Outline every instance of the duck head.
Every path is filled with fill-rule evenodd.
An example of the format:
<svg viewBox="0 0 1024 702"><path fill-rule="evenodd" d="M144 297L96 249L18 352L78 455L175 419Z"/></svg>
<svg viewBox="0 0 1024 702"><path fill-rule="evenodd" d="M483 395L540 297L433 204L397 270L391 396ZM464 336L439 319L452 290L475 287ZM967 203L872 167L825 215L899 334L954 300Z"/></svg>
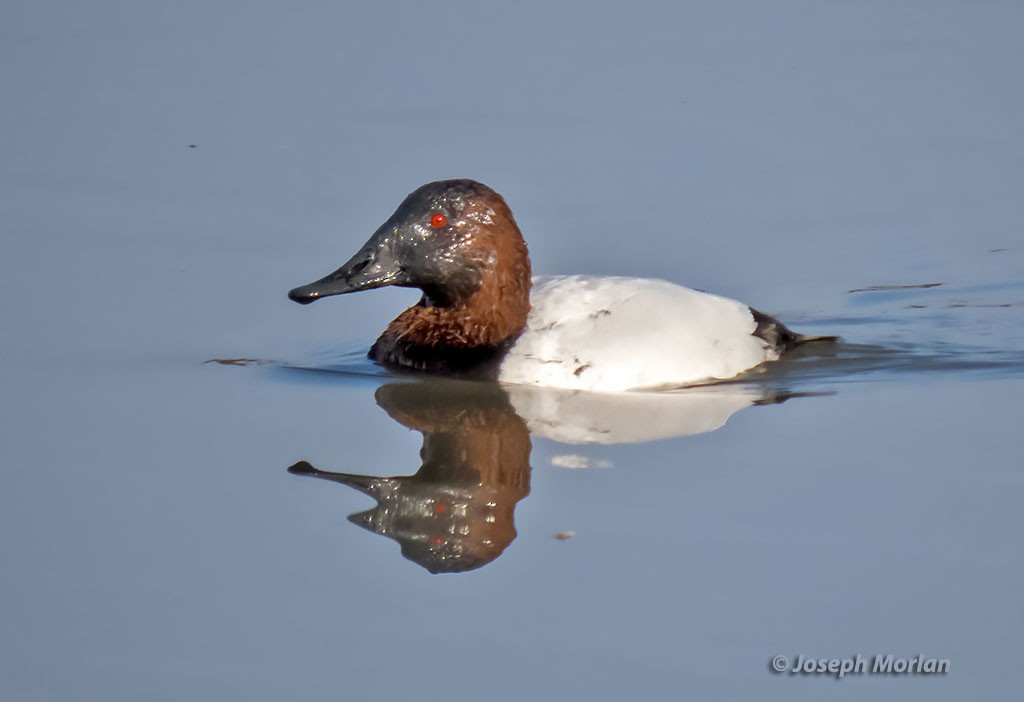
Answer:
<svg viewBox="0 0 1024 702"><path fill-rule="evenodd" d="M315 282L290 290L288 297L299 304L308 304L324 297L389 286L418 288L424 292L427 305L450 306L464 302L486 285L488 278L522 266L529 266L522 237L509 209L499 194L484 184L471 180L462 179L432 182L422 186L409 195L359 250L340 268Z"/></svg>
<svg viewBox="0 0 1024 702"><path fill-rule="evenodd" d="M419 303L395 319L374 346L369 356L384 363L433 370L442 358L452 358L468 350L471 360L488 355L483 350L499 348L515 339L524 328L529 310L530 264L526 245L508 206L499 194L480 182L462 179L431 182L412 192L349 261L335 271L315 282L290 290L288 297L299 304L308 304L321 298L387 286L418 288L424 293Z"/></svg>

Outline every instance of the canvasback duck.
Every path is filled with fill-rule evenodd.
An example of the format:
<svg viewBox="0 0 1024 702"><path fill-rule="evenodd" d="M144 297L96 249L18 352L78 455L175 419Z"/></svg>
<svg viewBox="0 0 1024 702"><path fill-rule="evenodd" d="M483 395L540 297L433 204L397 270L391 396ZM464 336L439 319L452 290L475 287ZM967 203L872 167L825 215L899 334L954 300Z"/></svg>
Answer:
<svg viewBox="0 0 1024 702"><path fill-rule="evenodd" d="M615 391L667 389L727 379L780 356L798 344L835 337L809 337L792 332L779 321L740 302L655 279L575 275L532 278L527 246L507 204L495 190L470 179L431 182L412 192L348 262L322 279L289 291L289 298L304 305L324 297L387 286L419 288L423 294L419 302L396 317L371 347L368 358L387 367L466 376L496 378L499 382L595 391Z"/></svg>

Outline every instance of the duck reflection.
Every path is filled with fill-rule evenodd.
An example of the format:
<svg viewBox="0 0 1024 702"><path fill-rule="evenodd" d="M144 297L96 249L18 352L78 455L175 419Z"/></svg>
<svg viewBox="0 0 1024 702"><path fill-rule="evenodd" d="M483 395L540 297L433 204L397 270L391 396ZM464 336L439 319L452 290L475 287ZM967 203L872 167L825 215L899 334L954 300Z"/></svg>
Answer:
<svg viewBox="0 0 1024 702"><path fill-rule="evenodd" d="M376 401L396 422L422 433L421 466L414 476L380 477L323 471L302 460L288 469L290 473L321 478L347 485L377 500L375 508L348 517L354 523L400 543L402 555L433 573L462 572L478 568L496 559L515 538L514 513L516 504L530 492L530 435L525 422L513 409L505 392L492 383L446 382L387 384L376 390Z"/></svg>
<svg viewBox="0 0 1024 702"><path fill-rule="evenodd" d="M506 386L483 382L431 379L386 384L376 390L375 400L397 423L422 433L421 466L413 476L379 477L319 470L303 460L288 469L293 474L311 476L344 484L374 498L377 507L349 517L353 523L399 542L403 555L431 572L460 572L478 568L496 559L515 538L514 508L530 491L531 434L563 444L609 444L640 443L716 431L737 411L755 405L774 404L803 394L741 384L692 388L678 392L606 394Z"/></svg>

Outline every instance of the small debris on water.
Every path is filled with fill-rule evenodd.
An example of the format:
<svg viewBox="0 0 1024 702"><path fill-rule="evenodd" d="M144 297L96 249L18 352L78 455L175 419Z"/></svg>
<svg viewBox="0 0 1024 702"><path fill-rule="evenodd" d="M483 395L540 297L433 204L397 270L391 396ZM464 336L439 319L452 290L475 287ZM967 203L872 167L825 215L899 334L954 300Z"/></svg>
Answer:
<svg viewBox="0 0 1024 702"><path fill-rule="evenodd" d="M561 531L554 534L554 538L560 541L566 541L575 537L576 533L575 531Z"/></svg>
<svg viewBox="0 0 1024 702"><path fill-rule="evenodd" d="M601 459L594 459L578 454L562 454L551 457L550 464L556 467L571 469L596 468L611 468L613 464L609 461Z"/></svg>
<svg viewBox="0 0 1024 702"><path fill-rule="evenodd" d="M244 366L263 365L269 362L259 359L243 358L229 359L215 358L204 361L204 364L213 363L232 366Z"/></svg>
<svg viewBox="0 0 1024 702"><path fill-rule="evenodd" d="M848 293L868 292L891 291L911 289L926 289L945 285L941 283L932 283L901 285L878 285L859 288L849 290Z"/></svg>

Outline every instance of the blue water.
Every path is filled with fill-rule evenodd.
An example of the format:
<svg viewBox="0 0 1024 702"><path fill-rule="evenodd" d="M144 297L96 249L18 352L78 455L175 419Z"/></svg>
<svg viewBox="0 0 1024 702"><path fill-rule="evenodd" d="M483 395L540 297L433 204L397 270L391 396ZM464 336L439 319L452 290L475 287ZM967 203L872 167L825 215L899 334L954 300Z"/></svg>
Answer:
<svg viewBox="0 0 1024 702"><path fill-rule="evenodd" d="M1019 3L735 2L719 3L408 3L356 4L7 2L0 11L0 320L0 436L5 460L0 505L0 696L14 700L343 699L1012 699L1024 629L1019 398L1024 390L1024 93L1016 89L1024 64ZM840 346L801 355L712 388L652 396L595 396L388 375L362 357L375 335L417 294L388 288L299 308L284 293L340 265L415 186L447 176L479 178L506 196L529 243L535 272L656 276L743 300L807 333L841 335ZM772 656L838 658L859 654L950 659L947 675L775 675L767 669Z"/></svg>

